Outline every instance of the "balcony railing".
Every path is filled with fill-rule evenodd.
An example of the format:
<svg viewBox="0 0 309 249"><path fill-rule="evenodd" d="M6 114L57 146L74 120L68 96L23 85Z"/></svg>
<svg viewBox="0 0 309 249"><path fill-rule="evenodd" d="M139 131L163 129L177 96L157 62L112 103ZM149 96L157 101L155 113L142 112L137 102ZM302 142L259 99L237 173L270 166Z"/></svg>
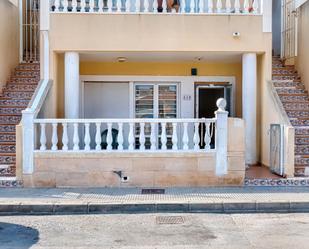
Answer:
<svg viewBox="0 0 309 249"><path fill-rule="evenodd" d="M262 8L263 0L185 0L175 0L177 1L169 0L50 0L51 12L59 12L64 13L68 12L89 13L159 13L201 14L240 14L244 15L255 14L262 14Z"/></svg>

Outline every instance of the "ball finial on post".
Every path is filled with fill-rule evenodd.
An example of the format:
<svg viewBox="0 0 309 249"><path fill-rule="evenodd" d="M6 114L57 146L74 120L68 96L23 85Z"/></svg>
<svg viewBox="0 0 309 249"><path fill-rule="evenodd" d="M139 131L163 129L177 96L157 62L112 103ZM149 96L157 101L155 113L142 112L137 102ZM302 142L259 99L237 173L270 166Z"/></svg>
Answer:
<svg viewBox="0 0 309 249"><path fill-rule="evenodd" d="M227 103L225 99L223 98L219 98L216 103L217 107L218 107L218 111L225 111L225 109L227 105Z"/></svg>

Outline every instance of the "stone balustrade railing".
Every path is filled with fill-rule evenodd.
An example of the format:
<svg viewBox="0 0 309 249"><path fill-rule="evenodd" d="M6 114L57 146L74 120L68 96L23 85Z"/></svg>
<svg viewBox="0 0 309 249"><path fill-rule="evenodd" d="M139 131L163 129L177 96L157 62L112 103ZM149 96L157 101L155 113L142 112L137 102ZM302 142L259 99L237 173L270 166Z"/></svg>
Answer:
<svg viewBox="0 0 309 249"><path fill-rule="evenodd" d="M39 134L40 141L37 150L44 151L84 151L88 152L93 151L145 151L208 151L215 150L215 139L216 119L35 119L33 123L39 127Z"/></svg>
<svg viewBox="0 0 309 249"><path fill-rule="evenodd" d="M170 0L50 0L50 8L51 12L59 12L63 13L70 12L77 12L82 13L86 12L91 13L157 13L161 12L166 13L178 13L213 14L241 14L245 15L252 14L262 14L262 8L263 0L178 0L174 1Z"/></svg>

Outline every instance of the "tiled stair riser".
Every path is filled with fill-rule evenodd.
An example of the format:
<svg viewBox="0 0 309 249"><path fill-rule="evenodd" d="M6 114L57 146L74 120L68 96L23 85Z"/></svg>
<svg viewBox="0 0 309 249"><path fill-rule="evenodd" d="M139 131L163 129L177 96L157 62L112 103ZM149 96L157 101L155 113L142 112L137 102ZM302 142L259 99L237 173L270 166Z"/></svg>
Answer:
<svg viewBox="0 0 309 249"><path fill-rule="evenodd" d="M296 145L295 148L295 154L300 155L309 155L309 146L307 145Z"/></svg>
<svg viewBox="0 0 309 249"><path fill-rule="evenodd" d="M305 103L300 103L294 102L296 103L283 103L283 107L284 106L286 110L303 110L308 111L309 109L309 102Z"/></svg>
<svg viewBox="0 0 309 249"><path fill-rule="evenodd" d="M0 143L5 142L15 142L16 139L15 134L2 134L4 133L0 134Z"/></svg>
<svg viewBox="0 0 309 249"><path fill-rule="evenodd" d="M308 165L309 168L309 158L300 156L296 156L295 159L295 164L299 166L304 165Z"/></svg>
<svg viewBox="0 0 309 249"><path fill-rule="evenodd" d="M284 102L290 102L305 101L309 101L309 97L307 96L279 96L281 101Z"/></svg>
<svg viewBox="0 0 309 249"><path fill-rule="evenodd" d="M302 117L305 118L309 116L309 111L286 111L288 116L292 118Z"/></svg>
<svg viewBox="0 0 309 249"><path fill-rule="evenodd" d="M308 145L309 143L309 137L302 137L296 136L295 139L295 144L300 145Z"/></svg>
<svg viewBox="0 0 309 249"><path fill-rule="evenodd" d="M280 94L302 94L306 93L305 90L301 89L291 88L276 88L277 93Z"/></svg>
<svg viewBox="0 0 309 249"><path fill-rule="evenodd" d="M6 145L0 144L0 153L14 153L16 152L16 148L15 144L13 145Z"/></svg>
<svg viewBox="0 0 309 249"><path fill-rule="evenodd" d="M301 89L304 89L305 88L303 84L299 82L287 81L289 82L285 81L281 81L283 82L277 81L275 81L274 84L275 87L293 87Z"/></svg>
<svg viewBox="0 0 309 249"><path fill-rule="evenodd" d="M6 114L7 115L20 115L20 114L22 111L23 109L24 111L25 107L0 107L0 115Z"/></svg>

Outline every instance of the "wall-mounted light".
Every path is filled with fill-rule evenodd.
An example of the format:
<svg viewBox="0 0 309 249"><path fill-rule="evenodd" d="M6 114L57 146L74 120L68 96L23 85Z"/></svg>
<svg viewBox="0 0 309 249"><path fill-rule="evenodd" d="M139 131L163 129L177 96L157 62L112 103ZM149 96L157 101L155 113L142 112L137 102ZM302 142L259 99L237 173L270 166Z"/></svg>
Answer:
<svg viewBox="0 0 309 249"><path fill-rule="evenodd" d="M125 57L118 57L117 60L118 62L122 63L127 61L127 58Z"/></svg>
<svg viewBox="0 0 309 249"><path fill-rule="evenodd" d="M240 36L240 32L234 32L233 35L234 38L239 38Z"/></svg>

